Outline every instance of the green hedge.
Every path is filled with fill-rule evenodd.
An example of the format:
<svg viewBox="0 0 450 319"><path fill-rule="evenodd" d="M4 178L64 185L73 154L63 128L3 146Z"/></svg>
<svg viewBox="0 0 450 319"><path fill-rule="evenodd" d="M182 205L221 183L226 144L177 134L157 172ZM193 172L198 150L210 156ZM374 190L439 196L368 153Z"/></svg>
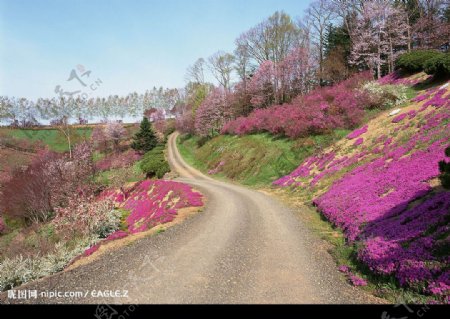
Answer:
<svg viewBox="0 0 450 319"><path fill-rule="evenodd" d="M143 158L140 163L140 169L146 174L148 178L154 177L161 178L167 173L170 172L170 168L165 158L164 153L164 146L156 146L155 148L145 154Z"/></svg>
<svg viewBox="0 0 450 319"><path fill-rule="evenodd" d="M428 74L432 74L440 76L450 75L450 54L446 53L440 53L440 54L432 58L425 62L424 69L424 71Z"/></svg>
<svg viewBox="0 0 450 319"><path fill-rule="evenodd" d="M396 67L404 70L410 72L419 72L425 70L425 64L430 60L439 57L444 54L440 52L432 50L416 50L403 54L396 60Z"/></svg>

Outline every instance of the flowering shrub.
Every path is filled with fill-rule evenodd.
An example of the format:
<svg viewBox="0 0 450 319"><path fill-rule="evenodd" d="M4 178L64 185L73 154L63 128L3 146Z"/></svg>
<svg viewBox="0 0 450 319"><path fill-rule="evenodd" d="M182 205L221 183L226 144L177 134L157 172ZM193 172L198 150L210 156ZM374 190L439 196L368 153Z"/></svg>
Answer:
<svg viewBox="0 0 450 319"><path fill-rule="evenodd" d="M95 163L95 168L100 171L106 171L111 169L128 167L132 165L137 161L141 159L141 155L137 152L133 150L129 150L121 153L116 153L109 155Z"/></svg>
<svg viewBox="0 0 450 319"><path fill-rule="evenodd" d="M94 237L88 237L76 243L75 247L69 248L65 243L57 243L53 252L46 255L26 258L21 255L13 258L4 258L0 264L0 292L20 285L26 282L50 275L62 270L73 258L81 254L89 244L95 243L98 239Z"/></svg>
<svg viewBox="0 0 450 319"><path fill-rule="evenodd" d="M272 134L281 134L293 138L314 134L323 133L332 129L340 127L353 127L359 124L364 114L364 108L369 102L369 97L367 93L356 88L369 79L370 74L366 73L362 73L331 87L319 88L304 96L299 96L293 100L290 104L276 105L266 109L258 109L253 112L247 117L241 117L225 124L222 129L222 134L234 134L239 135L248 134L256 132L268 132Z"/></svg>
<svg viewBox="0 0 450 319"><path fill-rule="evenodd" d="M57 226L57 229L61 231L65 229L77 234L81 234L89 236L97 236L101 238L104 238L118 229L120 225L120 213L114 209L114 203L109 199L95 200L95 198L85 198L75 197L69 199L69 205L63 208L56 208L56 216L52 222Z"/></svg>
<svg viewBox="0 0 450 319"><path fill-rule="evenodd" d="M402 104L408 100L407 91L408 86L400 84L396 85L388 84L383 84L379 82L373 81L365 84L362 89L368 92L371 100L371 105L378 108L389 108L398 105Z"/></svg>
<svg viewBox="0 0 450 319"><path fill-rule="evenodd" d="M448 224L450 208L450 193L433 189L429 182L439 176L438 161L450 162L444 151L450 139L450 104L429 103L438 100L436 96L446 96L444 92L434 89L426 92L414 100L434 108L424 113L413 110L399 115L396 122L407 122L401 128L400 137L382 135L371 140L365 137L365 148L355 150L352 154L340 155L336 152L331 151L308 158L292 173L275 181L273 185L299 187L314 191L316 185L326 179L328 187L313 201L320 211L335 225L341 228L350 243L358 244L358 258L377 274L395 276L402 286L408 286L420 291L443 296L449 294L450 281L448 272L448 235L450 228ZM348 139L354 139L369 131L366 126L349 134ZM383 130L394 130L394 124L387 123ZM341 266L340 271L348 272L347 268ZM354 284L363 284L359 280L355 279Z"/></svg>

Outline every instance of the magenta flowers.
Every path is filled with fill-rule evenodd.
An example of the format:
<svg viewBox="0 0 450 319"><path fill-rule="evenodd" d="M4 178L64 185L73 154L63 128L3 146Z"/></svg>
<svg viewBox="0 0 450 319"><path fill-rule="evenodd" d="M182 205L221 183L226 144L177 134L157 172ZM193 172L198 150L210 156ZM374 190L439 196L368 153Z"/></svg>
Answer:
<svg viewBox="0 0 450 319"><path fill-rule="evenodd" d="M126 237L131 233L136 233L145 231L160 224L164 224L173 220L180 209L190 207L198 207L203 206L202 195L192 189L189 185L177 182L162 180L146 180L137 183L127 197L120 191L109 190L102 193L99 198L109 198L115 201L116 205L123 209L128 210L130 213L126 220L127 231L120 230L115 232L110 235L103 241L85 251L85 256L90 255L96 251L103 242L110 241Z"/></svg>
<svg viewBox="0 0 450 319"><path fill-rule="evenodd" d="M437 188L433 182L439 174L438 165L439 160L450 160L444 156L444 150L450 141L450 107L446 93L442 90L431 89L414 100L423 103L417 109L402 113L391 121L402 125L388 124L383 130L394 132L391 138L386 135L359 137L368 132L367 125L348 134L347 139L356 139L354 145L365 144L361 149L354 149L352 153L339 155L339 150L326 152L309 158L290 174L275 181L274 185L306 188L315 191L318 185L327 187L312 201L322 213L335 225L342 229L350 244L358 244L358 259L368 266L374 273L396 277L401 286L408 286L421 292L442 296L450 295L450 279L448 265L450 261L448 254L450 226L448 222L450 217L450 193ZM366 285L365 281L350 274L348 267L342 266L338 269L347 274L350 281L355 285Z"/></svg>

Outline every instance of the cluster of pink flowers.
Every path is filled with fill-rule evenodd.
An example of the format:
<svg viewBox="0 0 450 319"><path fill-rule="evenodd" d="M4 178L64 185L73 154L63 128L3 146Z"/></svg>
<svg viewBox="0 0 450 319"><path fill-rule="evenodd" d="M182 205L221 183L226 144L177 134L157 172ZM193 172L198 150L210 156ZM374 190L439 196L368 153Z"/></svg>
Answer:
<svg viewBox="0 0 450 319"><path fill-rule="evenodd" d="M226 162L223 161L219 162L215 168L208 171L209 176L210 175L213 175L218 173L225 163Z"/></svg>
<svg viewBox="0 0 450 319"><path fill-rule="evenodd" d="M203 205L201 194L192 190L189 185L171 181L159 180L146 180L139 183L130 195L126 198L115 193L106 194L117 201L121 208L128 210L130 214L127 218L128 232L133 233L142 232L157 225L172 221L176 215L178 209L188 207L198 207Z"/></svg>
<svg viewBox="0 0 450 319"><path fill-rule="evenodd" d="M368 128L368 125L366 125L361 128L355 130L349 134L347 136L348 139L353 139L358 137L363 134L367 132Z"/></svg>
<svg viewBox="0 0 450 319"><path fill-rule="evenodd" d="M130 150L125 152L119 153L115 153L108 155L104 158L98 161L95 165L96 169L100 171L105 171L116 168L122 168L130 166L141 158L141 155L133 150Z"/></svg>
<svg viewBox="0 0 450 319"><path fill-rule="evenodd" d="M159 224L163 224L172 221L177 214L179 209L189 207L199 207L203 205L202 196L200 193L194 191L189 185L177 182L162 180L144 180L136 185L131 192L126 198L120 191L110 190L105 191L99 196L99 200L113 199L120 208L130 211L130 213L126 220L127 231L119 230L111 234L104 240L86 250L84 254L86 256L90 255L96 251L102 243L123 238L131 234L145 231Z"/></svg>
<svg viewBox="0 0 450 319"><path fill-rule="evenodd" d="M395 117L394 118L392 121L392 123L397 123L401 122L404 118L406 118L408 114L406 113L402 113Z"/></svg>
<svg viewBox="0 0 450 319"><path fill-rule="evenodd" d="M306 95L297 97L290 104L277 105L264 109L258 109L254 111L247 117L240 117L235 120L226 123L222 129L222 134L232 134L241 135L259 132L268 132L272 134L279 134L293 138L314 134L322 133L328 130L340 127L353 127L359 124L364 114L364 107L369 104L370 96L364 91L357 89L367 78L367 73L355 75L356 76L331 87L318 88Z"/></svg>
<svg viewBox="0 0 450 319"><path fill-rule="evenodd" d="M427 76L427 78L426 79L420 78L413 79L411 78L402 76L399 72L394 72L385 76L378 80L378 83L384 85L390 84L399 85L404 85L413 86L423 81L425 81L432 77L433 76Z"/></svg>
<svg viewBox="0 0 450 319"><path fill-rule="evenodd" d="M274 182L276 186L313 187L324 178L336 176L337 180L320 196L313 201L320 211L335 225L342 229L350 243L357 242L359 247L358 258L377 274L396 276L401 285L411 287L435 295L448 295L450 286L448 264L450 260L447 254L440 251L448 251L448 234L450 230L448 223L450 207L450 192L437 191L427 182L439 176L438 161L445 159L444 151L450 140L450 106L448 96L440 90L429 90L427 98L418 100L435 108L413 122L419 112L413 111L402 114L401 120L408 123L401 128L409 128L414 134L406 141L402 143L383 135L351 156L338 157L332 152L310 157L292 173ZM367 127L352 132L348 138L355 138L367 132ZM442 98L446 100L444 104L435 102ZM336 172L347 172L342 178ZM410 205L417 200L421 202ZM355 279L356 284L362 283Z"/></svg>
<svg viewBox="0 0 450 319"><path fill-rule="evenodd" d="M83 255L86 257L91 255L95 252L100 248L100 244L95 244L97 245L94 245L86 250L85 250Z"/></svg>
<svg viewBox="0 0 450 319"><path fill-rule="evenodd" d="M367 285L367 281L360 277L352 273L350 267L349 267L345 265L340 265L342 266L339 266L338 270L343 273L347 276L350 283L355 286L365 286Z"/></svg>

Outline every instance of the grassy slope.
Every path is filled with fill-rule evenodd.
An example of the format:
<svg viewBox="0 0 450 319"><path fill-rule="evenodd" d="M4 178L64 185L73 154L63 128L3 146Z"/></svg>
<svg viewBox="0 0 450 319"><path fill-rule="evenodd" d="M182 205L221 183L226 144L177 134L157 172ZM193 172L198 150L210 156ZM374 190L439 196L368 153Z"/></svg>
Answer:
<svg viewBox="0 0 450 319"><path fill-rule="evenodd" d="M50 149L59 152L63 152L68 150L68 144L63 134L58 130L54 128L42 129L14 129L2 128L1 130L5 131L12 136L18 138L23 139L27 139L31 141L40 141L49 146ZM76 142L85 138L89 138L92 132L92 128L88 127L82 128L81 127L73 130L73 143L76 144Z"/></svg>
<svg viewBox="0 0 450 319"><path fill-rule="evenodd" d="M316 151L324 148L347 134L347 130L338 130L329 135L320 135L293 141L288 139L273 137L268 134L257 134L240 137L224 135L215 137L201 147L197 147L198 137L179 137L178 144L180 152L187 162L205 173L217 167L221 161L225 163L216 175L220 178L228 178L249 186L262 186L267 185L278 178L287 174L297 167L305 158Z"/></svg>

